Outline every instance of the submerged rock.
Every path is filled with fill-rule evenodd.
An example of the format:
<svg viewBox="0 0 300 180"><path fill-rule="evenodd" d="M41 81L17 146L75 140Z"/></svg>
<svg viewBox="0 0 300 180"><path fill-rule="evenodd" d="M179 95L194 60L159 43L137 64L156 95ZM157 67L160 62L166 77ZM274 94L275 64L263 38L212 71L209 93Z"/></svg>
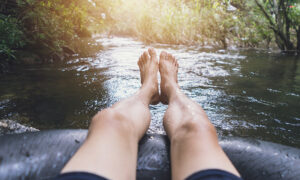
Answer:
<svg viewBox="0 0 300 180"><path fill-rule="evenodd" d="M30 64L28 65L37 64L41 64L43 62L41 57L35 53L28 51L23 50L19 50L17 51L16 52L16 57L18 61L19 62L23 64Z"/></svg>
<svg viewBox="0 0 300 180"><path fill-rule="evenodd" d="M70 48L71 47L63 46L62 48L64 53L70 55L76 54L75 53L75 51Z"/></svg>
<svg viewBox="0 0 300 180"><path fill-rule="evenodd" d="M32 127L28 127L11 120L0 120L0 136L6 134L15 134L27 132L33 132L40 131L37 129Z"/></svg>

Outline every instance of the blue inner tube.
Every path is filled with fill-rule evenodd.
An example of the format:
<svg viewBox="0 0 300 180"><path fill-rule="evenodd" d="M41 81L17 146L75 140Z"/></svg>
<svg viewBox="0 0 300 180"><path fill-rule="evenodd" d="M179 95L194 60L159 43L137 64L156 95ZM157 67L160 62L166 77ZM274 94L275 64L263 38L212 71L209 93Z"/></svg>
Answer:
<svg viewBox="0 0 300 180"><path fill-rule="evenodd" d="M85 139L87 134L87 130L52 130L38 132L19 134L0 136L0 180L28 179L32 180L37 179L50 179L58 175L60 171L66 163L81 145ZM246 180L263 180L267 179L272 180L289 179L293 180L300 179L300 149L290 147L268 142L257 140L237 138L224 138L220 140L220 144L242 176ZM139 147L137 173L137 179L151 179L163 180L170 179L170 172L169 143L168 139L165 135L146 134L140 142Z"/></svg>

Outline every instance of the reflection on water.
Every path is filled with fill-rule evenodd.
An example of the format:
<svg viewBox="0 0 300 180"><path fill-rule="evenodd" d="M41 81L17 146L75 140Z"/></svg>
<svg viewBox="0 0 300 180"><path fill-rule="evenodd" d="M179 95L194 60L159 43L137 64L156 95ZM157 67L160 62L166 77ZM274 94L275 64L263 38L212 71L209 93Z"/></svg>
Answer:
<svg viewBox="0 0 300 180"><path fill-rule="evenodd" d="M163 50L173 53L178 60L180 67L178 77L180 86L188 96L203 106L212 122L217 127L219 135L251 137L280 143L300 147L300 134L298 130L300 125L300 62L295 58L266 52L246 51L235 51L215 50L208 47L205 48L156 44L154 46L159 52ZM0 77L0 119L11 119L41 129L66 128L87 128L91 118L97 111L110 106L114 103L133 94L140 86L139 71L136 63L139 55L149 47L135 40L124 38L117 38L107 39L97 39L104 47L93 57L71 59L67 64L24 67L17 69L13 73ZM164 133L162 125L162 119L167 106L160 104L155 106L150 106L152 117L152 121L149 132Z"/></svg>

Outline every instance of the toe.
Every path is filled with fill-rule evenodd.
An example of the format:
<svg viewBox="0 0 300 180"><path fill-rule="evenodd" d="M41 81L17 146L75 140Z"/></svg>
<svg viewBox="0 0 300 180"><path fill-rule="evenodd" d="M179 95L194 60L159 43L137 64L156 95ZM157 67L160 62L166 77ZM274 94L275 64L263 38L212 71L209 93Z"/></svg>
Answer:
<svg viewBox="0 0 300 180"><path fill-rule="evenodd" d="M149 50L148 50L151 57L151 61L158 63L157 55L155 49L153 48L149 48Z"/></svg>
<svg viewBox="0 0 300 180"><path fill-rule="evenodd" d="M172 59L175 66L177 66L177 61L173 55L172 54Z"/></svg>
<svg viewBox="0 0 300 180"><path fill-rule="evenodd" d="M140 58L140 64L141 66L145 64L144 62L145 60L143 54L142 54Z"/></svg>
<svg viewBox="0 0 300 180"><path fill-rule="evenodd" d="M141 58L140 56L138 61L137 63L139 65L137 66L141 66Z"/></svg>
<svg viewBox="0 0 300 180"><path fill-rule="evenodd" d="M171 58L174 62L175 64L175 58L172 54L171 57Z"/></svg>
<svg viewBox="0 0 300 180"><path fill-rule="evenodd" d="M156 58L156 52L154 48L149 48L148 51L152 59L155 58Z"/></svg>
<svg viewBox="0 0 300 180"><path fill-rule="evenodd" d="M150 59L149 56L148 52L146 50L143 54L143 61L144 63Z"/></svg>
<svg viewBox="0 0 300 180"><path fill-rule="evenodd" d="M160 55L160 60L165 60L167 56L167 53L164 51L162 51Z"/></svg>
<svg viewBox="0 0 300 180"><path fill-rule="evenodd" d="M173 61L173 58L171 54L168 54L167 58L169 61Z"/></svg>

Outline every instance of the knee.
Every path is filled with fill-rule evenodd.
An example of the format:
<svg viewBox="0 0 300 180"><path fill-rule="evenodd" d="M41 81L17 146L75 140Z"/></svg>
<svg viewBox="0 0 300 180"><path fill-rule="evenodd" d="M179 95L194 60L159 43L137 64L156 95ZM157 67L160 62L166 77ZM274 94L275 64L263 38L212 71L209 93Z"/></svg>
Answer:
<svg viewBox="0 0 300 180"><path fill-rule="evenodd" d="M99 128L100 126L104 128L110 128L116 130L116 132L129 132L133 130L134 129L133 124L125 115L113 108L108 108L99 112L92 118L91 127L94 127Z"/></svg>
<svg viewBox="0 0 300 180"><path fill-rule="evenodd" d="M217 137L216 129L215 128L211 122L207 119L203 119L196 117L192 117L185 119L177 128L175 133L174 134L174 138L172 139L177 140L196 138L204 138L202 137L208 138L213 137L213 138Z"/></svg>

